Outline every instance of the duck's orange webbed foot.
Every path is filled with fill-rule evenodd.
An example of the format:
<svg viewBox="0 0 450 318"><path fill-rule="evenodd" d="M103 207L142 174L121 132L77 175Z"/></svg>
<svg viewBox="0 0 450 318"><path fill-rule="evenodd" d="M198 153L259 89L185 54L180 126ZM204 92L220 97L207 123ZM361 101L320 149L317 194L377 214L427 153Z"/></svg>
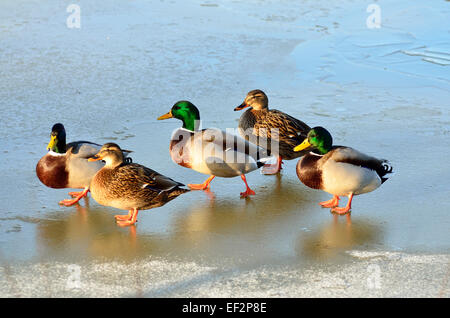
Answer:
<svg viewBox="0 0 450 318"><path fill-rule="evenodd" d="M209 188L210 183L214 178L216 176L212 175L203 183L201 184L188 184L188 187L192 190L207 190L205 189Z"/></svg>
<svg viewBox="0 0 450 318"><path fill-rule="evenodd" d="M352 209L350 208L346 206L347 207L336 207L331 209L331 212L334 213L342 215L349 213L349 211Z"/></svg>
<svg viewBox="0 0 450 318"><path fill-rule="evenodd" d="M126 215L116 215L114 216L116 220L130 220L132 218L134 210L130 210L128 214Z"/></svg>
<svg viewBox="0 0 450 318"><path fill-rule="evenodd" d="M86 197L88 192L90 191L89 189L87 192L83 191L79 192L69 192L68 194L73 197L77 197L81 195L81 196L85 196Z"/></svg>
<svg viewBox="0 0 450 318"><path fill-rule="evenodd" d="M86 196L89 191L89 188L85 188L82 192L70 192L69 195L71 195L75 197L74 199L65 199L59 202L60 205L63 205L67 207L75 204L82 198Z"/></svg>
<svg viewBox="0 0 450 318"><path fill-rule="evenodd" d="M331 209L332 214L333 213L336 213L342 215L349 213L351 209L351 205L353 196L353 194L350 194L348 198L348 201L346 206L344 207L335 207Z"/></svg>
<svg viewBox="0 0 450 318"><path fill-rule="evenodd" d="M255 195L256 193L252 190L249 188L244 192L241 192L240 195L242 197L248 197L250 195Z"/></svg>
<svg viewBox="0 0 450 318"><path fill-rule="evenodd" d="M137 209L133 209L132 211L131 209L127 215L117 215L115 216L116 220L116 223L120 226L127 226L134 225L137 221L138 210Z"/></svg>
<svg viewBox="0 0 450 318"><path fill-rule="evenodd" d="M138 220L127 220L125 221L119 221L115 222L118 223L116 224L122 227L134 225L137 221Z"/></svg>
<svg viewBox="0 0 450 318"><path fill-rule="evenodd" d="M241 177L244 182L246 186L246 191L240 193L241 197L248 197L250 195L255 195L256 193L251 189L250 188L247 183L245 175L241 175Z"/></svg>
<svg viewBox="0 0 450 318"><path fill-rule="evenodd" d="M334 208L338 206L339 204L339 196L334 196L331 200L320 202L319 205L320 205L324 208Z"/></svg>

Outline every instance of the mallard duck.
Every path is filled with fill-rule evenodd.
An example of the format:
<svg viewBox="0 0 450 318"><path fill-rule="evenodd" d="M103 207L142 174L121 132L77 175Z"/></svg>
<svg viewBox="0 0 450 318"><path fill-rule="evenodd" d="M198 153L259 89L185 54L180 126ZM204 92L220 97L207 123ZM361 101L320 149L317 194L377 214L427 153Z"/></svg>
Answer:
<svg viewBox="0 0 450 318"><path fill-rule="evenodd" d="M353 196L370 192L376 189L387 180L386 174L392 173L392 167L387 160L375 158L362 153L352 148L343 146L333 146L332 136L324 127L314 127L308 134L306 139L299 145L294 148L294 151L301 151L311 146L315 149L300 159L296 168L297 174L302 183L311 188L316 189L320 189L333 195L333 199L318 203L325 208L331 208L331 212L339 214L344 214L350 212ZM338 207L340 196L348 196L348 201L346 207Z"/></svg>
<svg viewBox="0 0 450 318"><path fill-rule="evenodd" d="M188 184L189 188L193 190L206 190L215 176L228 178L240 175L246 187L246 191L240 193L243 198L256 193L248 186L246 179L245 174L260 168L269 157L264 149L252 144L240 137L220 130L211 128L199 130L200 119L200 115L197 107L188 101L180 101L175 103L169 112L159 117L158 120L162 120L170 118L175 118L183 121L183 126L175 131L172 136L169 148L171 157L174 162L184 167L192 169L201 173L211 175L203 184Z"/></svg>
<svg viewBox="0 0 450 318"><path fill-rule="evenodd" d="M138 211L159 207L174 199L180 195L190 190L181 188L184 184L173 180L151 169L136 163L129 163L125 162L124 156L119 146L114 143L107 143L103 145L98 153L87 160L92 161L104 160L105 166L98 171L92 179L90 186L91 195L99 204L129 211L128 215L116 215L115 217L118 224L124 226L135 224L137 219Z"/></svg>
<svg viewBox="0 0 450 318"><path fill-rule="evenodd" d="M263 91L257 89L249 92L242 104L233 110L239 111L245 108L251 107L241 115L238 126L240 135L247 140L269 150L273 155L277 155L277 164L265 165L261 171L265 174L277 174L282 168L282 160L289 160L297 158L308 152L294 152L293 148L304 140L310 128L307 124L287 114L275 109L268 109L268 98Z"/></svg>
<svg viewBox="0 0 450 318"><path fill-rule="evenodd" d="M66 206L70 206L76 203L83 197L87 195L91 179L99 169L103 168L103 163L99 162L90 163L87 159L96 154L101 147L101 145L85 141L77 141L66 144L66 132L63 124L57 123L52 128L51 135L51 139L47 147L48 153L41 158L37 164L36 169L36 173L40 181L49 188L82 188L83 192L69 192L69 195L76 197L72 200L67 199L58 202Z"/></svg>
<svg viewBox="0 0 450 318"><path fill-rule="evenodd" d="M65 188L84 189L80 192L68 192L74 199L66 199L59 202L61 205L70 206L76 203L89 192L89 185L92 178L98 170L102 168L104 164L101 162L88 162L88 158L96 154L100 149L102 145L87 141L77 141L66 144L66 132L63 124L57 123L53 125L51 133L51 139L47 147L48 152L39 161L36 166L36 173L40 181L49 188ZM124 155L127 156L132 151L124 150Z"/></svg>

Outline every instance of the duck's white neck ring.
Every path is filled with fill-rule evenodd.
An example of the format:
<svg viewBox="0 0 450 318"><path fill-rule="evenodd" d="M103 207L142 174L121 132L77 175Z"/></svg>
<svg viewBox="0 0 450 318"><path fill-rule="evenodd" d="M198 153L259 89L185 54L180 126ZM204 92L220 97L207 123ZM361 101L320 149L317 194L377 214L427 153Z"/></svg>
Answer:
<svg viewBox="0 0 450 318"><path fill-rule="evenodd" d="M311 151L309 154L311 155L320 156L318 157L322 157L325 155L315 153Z"/></svg>
<svg viewBox="0 0 450 318"><path fill-rule="evenodd" d="M57 153L51 150L49 150L48 153L49 155L54 156L63 156L66 154L64 153Z"/></svg>

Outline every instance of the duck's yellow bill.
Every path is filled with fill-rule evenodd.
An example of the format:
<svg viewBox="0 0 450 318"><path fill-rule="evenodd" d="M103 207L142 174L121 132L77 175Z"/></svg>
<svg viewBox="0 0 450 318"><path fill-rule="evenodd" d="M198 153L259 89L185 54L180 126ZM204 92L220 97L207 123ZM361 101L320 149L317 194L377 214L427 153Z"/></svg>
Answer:
<svg viewBox="0 0 450 318"><path fill-rule="evenodd" d="M47 146L47 150L51 150L55 148L56 144L56 135L52 135L51 138L51 139Z"/></svg>
<svg viewBox="0 0 450 318"><path fill-rule="evenodd" d="M170 110L169 112L157 118L157 120L162 120L166 119L173 118L173 116Z"/></svg>
<svg viewBox="0 0 450 318"><path fill-rule="evenodd" d="M307 148L311 145L308 140L309 139L305 139L301 144L293 148L295 149L292 149L296 152L303 150Z"/></svg>

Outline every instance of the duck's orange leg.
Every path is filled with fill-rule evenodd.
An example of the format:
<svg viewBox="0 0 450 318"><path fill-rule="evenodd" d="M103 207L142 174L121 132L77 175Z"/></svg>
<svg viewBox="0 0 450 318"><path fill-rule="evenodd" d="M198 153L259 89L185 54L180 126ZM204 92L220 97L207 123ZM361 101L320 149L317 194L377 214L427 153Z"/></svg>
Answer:
<svg viewBox="0 0 450 318"><path fill-rule="evenodd" d="M282 157L280 156L278 156L278 170L279 172L282 168L283 170L282 165L283 164L285 163L282 161Z"/></svg>
<svg viewBox="0 0 450 318"><path fill-rule="evenodd" d="M71 192L68 194L76 197L73 199L65 199L59 202L60 205L69 206L71 206L75 204L82 198L86 196L89 191L89 188L87 187L86 186L82 192Z"/></svg>
<svg viewBox="0 0 450 318"><path fill-rule="evenodd" d="M331 200L320 202L318 203L324 208L334 208L338 206L339 204L339 196L334 195L334 196Z"/></svg>
<svg viewBox="0 0 450 318"><path fill-rule="evenodd" d="M129 226L135 224L137 221L138 210L135 208L132 210L130 210L129 214L125 216L124 214L125 219L123 220L117 219L116 217L116 221L119 226ZM126 218L126 217L131 214L131 218L127 219Z"/></svg>
<svg viewBox="0 0 450 318"><path fill-rule="evenodd" d="M214 175L211 175L204 183L200 184L188 184L188 187L192 190L204 190L208 188L210 183L215 177Z"/></svg>
<svg viewBox="0 0 450 318"><path fill-rule="evenodd" d="M331 209L332 214L333 213L336 213L342 215L348 213L351 209L351 205L353 197L353 193L351 193L348 197L348 201L346 206L344 207L335 207Z"/></svg>
<svg viewBox="0 0 450 318"><path fill-rule="evenodd" d="M240 194L242 197L246 197L250 195L255 195L255 192L252 190L250 188L247 183L246 178L244 174L242 174L241 177L244 182L246 186L246 190L245 192L241 192Z"/></svg>
<svg viewBox="0 0 450 318"><path fill-rule="evenodd" d="M262 169L262 173L268 175L275 174L279 173L282 168L283 161L281 156L278 156L276 164L265 164Z"/></svg>

